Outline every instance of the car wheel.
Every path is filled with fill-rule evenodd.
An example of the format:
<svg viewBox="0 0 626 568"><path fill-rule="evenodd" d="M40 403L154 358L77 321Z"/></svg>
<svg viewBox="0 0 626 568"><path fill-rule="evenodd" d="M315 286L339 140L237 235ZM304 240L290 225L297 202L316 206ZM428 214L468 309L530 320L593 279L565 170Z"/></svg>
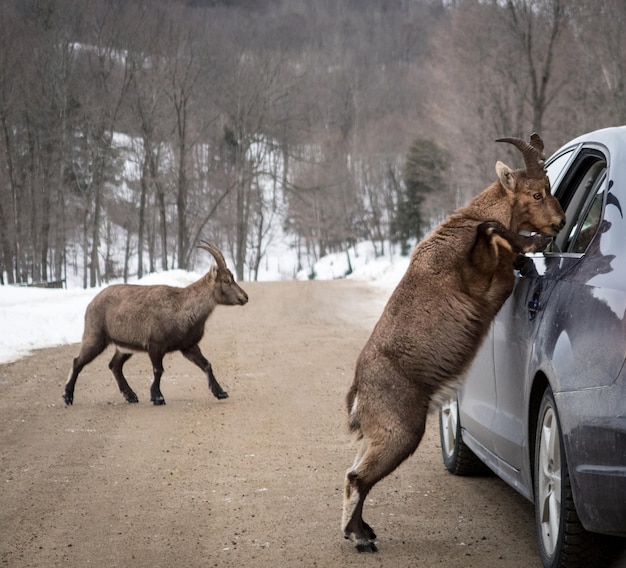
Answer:
<svg viewBox="0 0 626 568"><path fill-rule="evenodd" d="M544 393L539 412L536 432L534 462L534 494L536 523L541 559L545 568L588 568L596 565L598 551L595 535L586 531L581 524L575 509L558 415L553 395L549 387Z"/></svg>
<svg viewBox="0 0 626 568"><path fill-rule="evenodd" d="M463 441L461 433L461 427L459 418L458 399L455 397L442 405L439 414L440 438L444 465L449 472L460 476L483 475L491 472Z"/></svg>

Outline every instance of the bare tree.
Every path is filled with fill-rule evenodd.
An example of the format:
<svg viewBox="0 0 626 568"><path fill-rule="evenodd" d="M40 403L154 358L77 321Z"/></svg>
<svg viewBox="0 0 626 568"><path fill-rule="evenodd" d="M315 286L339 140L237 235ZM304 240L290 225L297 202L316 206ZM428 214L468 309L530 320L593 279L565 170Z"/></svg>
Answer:
<svg viewBox="0 0 626 568"><path fill-rule="evenodd" d="M81 180L80 184L85 202L86 223L83 233L85 255L89 255L83 282L84 286L94 287L100 283L99 245L103 216L104 192L108 178L112 173L110 167L115 158L114 147L114 134L129 85L132 68L124 50L119 50L119 44L123 45L126 17L123 2L112 2L96 6L89 20L93 43L83 47L81 57L85 65L85 71L89 80L81 107L82 119L81 129L83 154L75 159L76 178Z"/></svg>
<svg viewBox="0 0 626 568"><path fill-rule="evenodd" d="M573 21L572 32L575 39L574 46L580 50L580 55L578 76L586 79L577 83L578 88L576 104L573 109L582 128L592 128L602 125L626 124L626 102L623 91L626 87L626 63L623 54L626 49L626 38L623 32L626 25L626 4L619 0L579 0L569 5L569 12Z"/></svg>
<svg viewBox="0 0 626 568"><path fill-rule="evenodd" d="M256 53L245 48L245 44L238 48L239 41L233 41L220 88L217 105L222 115L223 130L232 150L232 161L236 201L234 225L235 259L236 275L238 279L244 278L244 267L246 259L249 224L254 204L261 202L255 194L262 190L259 177L265 173L266 157L275 144L271 138L273 122L277 119L275 109L277 102L288 94L289 86L283 79L281 71L285 63L280 55L263 52Z"/></svg>
<svg viewBox="0 0 626 568"><path fill-rule="evenodd" d="M367 237L382 252L402 184L402 165L412 139L430 139L451 156L450 186L445 195L423 201L427 223L483 187L485 167L499 157L488 140L503 135L527 135L531 129L540 129L549 148L575 133L626 119L626 104L621 96L626 79L626 68L620 58L626 12L619 0L439 0L392 2L383 0L249 3L124 0L63 0L31 2L8 0L0 4L0 278L10 282L62 277L67 257L83 272L85 286L97 284L103 274L117 272L117 246L124 249L126 273L132 271L131 255L137 255L137 273L173 266L190 267L197 240L208 236L230 248L239 278L256 276L270 241L286 230L301 256L315 257ZM124 172L118 138L129 135L140 172L127 178L128 195L119 195ZM583 74L587 81L571 80Z"/></svg>
<svg viewBox="0 0 626 568"><path fill-rule="evenodd" d="M168 25L169 13L156 6L144 6L141 28L132 39L128 57L133 68L129 93L130 107L129 119L142 143L137 146L136 154L141 166L139 203L137 225L137 274L140 279L144 273L144 251L148 249L147 242L151 218L148 214L148 205L153 204L158 212L162 265L164 270L168 270L168 223L165 202L165 187L161 165L165 144L172 129L167 110L165 63L169 54L165 51L167 45L160 40L166 32ZM152 262L149 269L155 268Z"/></svg>
<svg viewBox="0 0 626 568"><path fill-rule="evenodd" d="M491 0L487 2L463 2L450 12L449 23L440 28L433 41L433 50L429 67L431 80L427 83L433 87L428 108L433 118L436 137L451 156L451 179L464 182L451 185L452 198L458 194L464 200L473 195L485 176L483 164L494 163L497 158L493 145L485 142L503 135L527 135L533 128L542 131L548 147L556 146L557 128L552 119L562 113L557 102L564 94L572 65L566 48L568 19L561 0ZM476 139L476 132L483 132L482 143Z"/></svg>
<svg viewBox="0 0 626 568"><path fill-rule="evenodd" d="M525 74L508 67L507 75L510 81L516 85L518 93L523 94L531 109L531 130L543 132L544 126L543 122L546 111L564 84L565 78L555 76L556 57L560 46L559 42L567 25L566 0L506 0L506 9L502 15L508 29L516 41Z"/></svg>
<svg viewBox="0 0 626 568"><path fill-rule="evenodd" d="M21 30L16 24L17 17L12 4L0 4L0 123L2 130L2 148L0 168L0 244L2 251L2 260L0 264L0 272L6 272L8 284L19 280L21 256L19 250L21 244L19 226L18 194L15 164L16 155L14 149L13 125L19 112L18 103L19 99L18 90L20 82L19 53L24 45L19 41Z"/></svg>
<svg viewBox="0 0 626 568"><path fill-rule="evenodd" d="M175 121L176 174L177 182L176 202L177 218L178 268L186 268L185 261L189 244L187 225L187 207L189 187L189 153L194 142L191 138L190 133L192 111L191 107L194 90L199 81L202 70L197 61L196 47L194 43L195 38L181 26L176 32L178 48L170 60L169 78L170 86L168 93L174 111Z"/></svg>
<svg viewBox="0 0 626 568"><path fill-rule="evenodd" d="M64 249L64 213L62 191L65 172L64 156L71 130L72 86L74 75L75 36L80 19L80 12L73 10L75 3L71 0L62 0L59 4L41 5L36 3L19 6L4 2L0 8L0 23L8 27L0 36L9 43L3 51L1 67L4 74L1 91L2 103L1 121L3 132L4 151L2 156L7 183L3 188L10 188L11 199L3 200L11 206L11 223L4 222L2 232L3 252L6 260L11 256L12 269L7 271L9 281L46 280L50 277L61 278ZM53 266L49 268L49 255Z"/></svg>

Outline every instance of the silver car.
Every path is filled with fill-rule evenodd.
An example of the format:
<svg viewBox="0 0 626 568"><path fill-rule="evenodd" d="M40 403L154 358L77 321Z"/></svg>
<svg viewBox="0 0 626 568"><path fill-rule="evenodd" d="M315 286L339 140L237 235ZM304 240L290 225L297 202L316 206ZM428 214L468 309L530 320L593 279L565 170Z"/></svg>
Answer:
<svg viewBox="0 0 626 568"><path fill-rule="evenodd" d="M478 474L485 465L534 504L540 554L544 567L593 567L607 564L605 540L600 534L626 537L626 127L615 127L589 133L566 144L546 162L553 193L559 199L567 218L567 225L557 236L550 252L532 255L517 272L515 289L497 316L457 398L442 407L440 414L440 431L444 464L449 471L459 475ZM624 541L611 539L615 564L626 567L626 557L619 555Z"/></svg>

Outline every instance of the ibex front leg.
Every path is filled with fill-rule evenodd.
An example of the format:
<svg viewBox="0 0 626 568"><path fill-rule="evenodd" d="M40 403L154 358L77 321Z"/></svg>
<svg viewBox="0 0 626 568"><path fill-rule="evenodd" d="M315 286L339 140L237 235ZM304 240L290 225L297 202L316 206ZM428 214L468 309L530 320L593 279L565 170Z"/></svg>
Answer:
<svg viewBox="0 0 626 568"><path fill-rule="evenodd" d="M528 236L513 232L497 221L488 221L480 224L477 229L478 233L486 235L495 247L501 246L513 253L531 253L545 250L552 241L552 237L540 234Z"/></svg>
<svg viewBox="0 0 626 568"><path fill-rule="evenodd" d="M513 270L517 263L519 258L523 253L534 252L545 249L551 242L551 237L539 234L526 236L513 232L498 221L487 221L478 225L475 241L470 252L469 263L461 267L461 273L464 281L468 283L476 297L480 297L486 306L501 306L511 292L515 282Z"/></svg>
<svg viewBox="0 0 626 568"><path fill-rule="evenodd" d="M224 391L214 376L210 362L204 357L198 345L197 344L186 350L181 350L182 354L189 360L191 361L203 370L207 374L209 388L214 396L218 399L224 399L229 397L228 392Z"/></svg>

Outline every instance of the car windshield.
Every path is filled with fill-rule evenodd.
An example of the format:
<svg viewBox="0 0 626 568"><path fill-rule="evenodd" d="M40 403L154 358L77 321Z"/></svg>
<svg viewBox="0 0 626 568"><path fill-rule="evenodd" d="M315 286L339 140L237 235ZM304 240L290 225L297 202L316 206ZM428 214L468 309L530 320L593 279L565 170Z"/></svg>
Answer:
<svg viewBox="0 0 626 568"><path fill-rule="evenodd" d="M546 167L548 177L552 186L556 184L560 177L573 152L574 149L571 149L561 154L551 161Z"/></svg>

